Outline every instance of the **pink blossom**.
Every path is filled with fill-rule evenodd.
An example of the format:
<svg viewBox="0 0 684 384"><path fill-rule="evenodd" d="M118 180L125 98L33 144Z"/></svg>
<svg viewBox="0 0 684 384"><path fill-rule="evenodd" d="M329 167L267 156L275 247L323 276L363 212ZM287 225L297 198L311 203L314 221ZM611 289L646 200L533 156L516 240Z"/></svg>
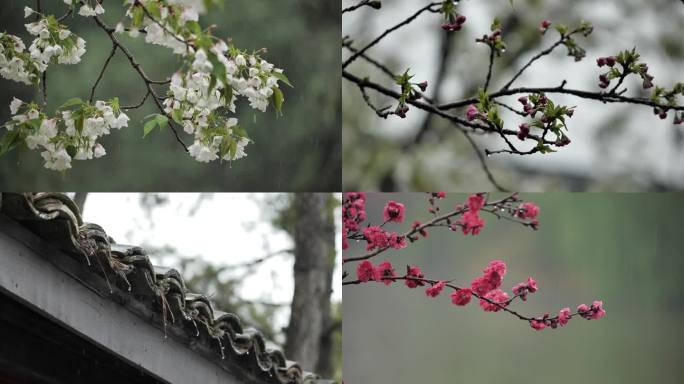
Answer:
<svg viewBox="0 0 684 384"><path fill-rule="evenodd" d="M404 205L395 201L389 200L385 206L383 212L385 222L386 221L401 223L404 218Z"/></svg>
<svg viewBox="0 0 684 384"><path fill-rule="evenodd" d="M385 231L381 227L377 226L369 226L363 230L363 234L367 242L366 250L370 251L376 248L387 248L390 244L389 239Z"/></svg>
<svg viewBox="0 0 684 384"><path fill-rule="evenodd" d="M588 320L596 320L602 318L606 313L604 309L603 310L603 305L602 301L594 301L590 308L588 305L584 304L579 305L577 308L578 313L584 318Z"/></svg>
<svg viewBox="0 0 684 384"><path fill-rule="evenodd" d="M373 264L369 260L365 260L357 265L357 279L362 282L366 282L372 280L376 280L376 270Z"/></svg>
<svg viewBox="0 0 684 384"><path fill-rule="evenodd" d="M590 318L596 320L602 318L606 313L602 306L604 306L603 305L602 301L594 301L591 307L592 312L593 312Z"/></svg>
<svg viewBox="0 0 684 384"><path fill-rule="evenodd" d="M532 320L530 322L531 327L536 330L543 330L546 326L544 321Z"/></svg>
<svg viewBox="0 0 684 384"><path fill-rule="evenodd" d="M536 292L538 289L537 282L532 277L528 277L527 284L528 290L532 293Z"/></svg>
<svg viewBox="0 0 684 384"><path fill-rule="evenodd" d="M394 281L393 279L396 275L395 271L391 263L386 261L377 266L376 271L376 280L381 280L385 285L389 285Z"/></svg>
<svg viewBox="0 0 684 384"><path fill-rule="evenodd" d="M480 276L476 278L471 282L471 287L472 291L481 296L496 288L491 285L489 281L483 276Z"/></svg>
<svg viewBox="0 0 684 384"><path fill-rule="evenodd" d="M480 300L480 305L484 311L491 312L498 312L502 307L506 307L509 303L507 301L509 297L508 294L499 289L495 289L485 294ZM489 301L484 299L488 299L493 302L500 305L490 303Z"/></svg>
<svg viewBox="0 0 684 384"><path fill-rule="evenodd" d="M471 299L472 294L471 290L467 288L463 288L455 291L450 294L452 302L454 305L463 306L469 303Z"/></svg>
<svg viewBox="0 0 684 384"><path fill-rule="evenodd" d="M500 260L492 260L489 264L483 271L484 274L474 279L471 284L471 289L480 296L487 294L487 293L500 287L506 272L506 264Z"/></svg>
<svg viewBox="0 0 684 384"><path fill-rule="evenodd" d="M590 307L585 304L581 304L577 307L577 311L581 316L586 318L585 315L590 311Z"/></svg>
<svg viewBox="0 0 684 384"><path fill-rule="evenodd" d="M484 275L489 275L494 273L498 274L502 279L505 274L506 274L507 268L507 267L504 261L500 260L492 260L488 265L483 271Z"/></svg>
<svg viewBox="0 0 684 384"><path fill-rule="evenodd" d="M516 212L517 216L523 219L536 219L539 213L539 209L537 205L531 202L523 202L518 208Z"/></svg>
<svg viewBox="0 0 684 384"><path fill-rule="evenodd" d="M566 308L561 309L559 312L558 320L558 324L561 326L565 326L568 322L571 316L570 311L570 309L566 307Z"/></svg>
<svg viewBox="0 0 684 384"><path fill-rule="evenodd" d="M395 249L402 249L406 247L407 246L406 239L404 236L399 235L395 233L391 233L388 237L388 245Z"/></svg>
<svg viewBox="0 0 684 384"><path fill-rule="evenodd" d="M444 192L436 192L435 195L438 199L444 199L446 197L446 193Z"/></svg>
<svg viewBox="0 0 684 384"><path fill-rule="evenodd" d="M471 211L478 211L484 206L485 200L484 196L480 194L473 194L468 197L467 202L468 209Z"/></svg>
<svg viewBox="0 0 684 384"><path fill-rule="evenodd" d="M473 120L479 115L479 111L475 105L471 104L472 105L469 105L466 111L466 117L468 121L472 121Z"/></svg>
<svg viewBox="0 0 684 384"><path fill-rule="evenodd" d="M540 24L539 29L542 34L543 34L547 31L551 24L552 23L548 20L543 20Z"/></svg>
<svg viewBox="0 0 684 384"><path fill-rule="evenodd" d="M423 274L418 266L407 266L407 270L406 277L411 277L420 279L424 278L424 274ZM415 288L419 286L423 286L424 285L423 281L408 279L404 281L406 286L410 288Z"/></svg>
<svg viewBox="0 0 684 384"><path fill-rule="evenodd" d="M466 211L461 217L457 223L461 225L463 234L468 235L466 234L478 235L485 226L485 221L478 215L477 211Z"/></svg>
<svg viewBox="0 0 684 384"><path fill-rule="evenodd" d="M425 292L428 297L432 297L433 298L439 295L443 289L446 285L446 281L438 281L438 282L431 286L432 287L427 288Z"/></svg>

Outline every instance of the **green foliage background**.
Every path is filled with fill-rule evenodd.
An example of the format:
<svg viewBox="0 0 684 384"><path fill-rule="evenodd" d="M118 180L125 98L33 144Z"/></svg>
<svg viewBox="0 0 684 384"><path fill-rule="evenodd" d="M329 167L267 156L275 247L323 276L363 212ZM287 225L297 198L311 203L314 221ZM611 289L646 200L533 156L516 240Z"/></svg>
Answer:
<svg viewBox="0 0 684 384"><path fill-rule="evenodd" d="M263 0L226 0L223 7L215 8L199 20L203 26L216 25L214 35L232 38L237 46L250 50L268 48L267 60L284 69L295 88L282 87L285 94L284 117L276 118L272 105L266 113L254 112L245 102L238 103L240 123L256 143L248 147L248 158L231 163L200 164L186 154L170 132L156 130L143 140L143 117L157 110L149 99L143 108L130 112L129 126L102 139L107 152L105 158L89 161L73 161L71 170L63 174L43 169L39 152L22 148L0 158L0 184L4 190L46 190L129 191L133 190L228 191L335 191L340 189L341 163L339 42L340 28L339 8L321 0L305 0L278 2ZM112 46L110 40L91 18L76 16L64 21L72 30L87 41L87 51L78 65L52 65L48 71L48 110L52 111L70 97L86 98ZM136 104L144 94L144 85L123 55L117 52L96 92L96 100L120 96L122 105ZM174 72L179 62L169 49L144 43L143 35L135 39L125 36L120 39L134 54L151 78L162 79ZM35 1L3 0L0 28L23 38L28 47L31 41L24 27L23 6L35 7ZM30 87L0 78L0 122L9 119L9 103L14 96L27 100L41 98ZM104 18L112 26L124 16L119 1L106 2ZM42 1L47 11L61 16L66 8L61 1ZM186 143L191 143L190 137L181 131Z"/></svg>
<svg viewBox="0 0 684 384"><path fill-rule="evenodd" d="M485 214L486 226L479 236L464 236L441 228L430 230L428 239L419 241L405 250L389 252L374 259L375 264L389 259L400 274L408 264L421 266L426 276L468 284L492 259L503 259L509 267L503 286L506 290L531 275L538 281L539 291L529 297L527 302L516 302L512 307L524 314L556 313L561 308L603 299L607 315L599 321L573 320L563 329L536 332L526 323L504 313L484 313L475 300L465 307L452 306L446 293L435 299L426 298L423 289L410 290L400 283L390 287L380 284L344 286L343 354L345 358L344 376L347 382L381 383L578 383L678 383L684 373L681 324L684 319L684 240L681 235L681 214L684 210L684 196L677 194L614 194L546 193L542 194L522 194L522 198L539 203L541 227L538 232ZM369 220L382 221L382 206L389 198L405 203L407 222L401 225L388 225L387 230L406 231L415 219L428 219L426 194L370 194L367 205ZM444 211L465 200L466 195L449 195L440 205ZM345 255L363 254L362 244L354 245ZM343 268L354 275L352 265Z"/></svg>

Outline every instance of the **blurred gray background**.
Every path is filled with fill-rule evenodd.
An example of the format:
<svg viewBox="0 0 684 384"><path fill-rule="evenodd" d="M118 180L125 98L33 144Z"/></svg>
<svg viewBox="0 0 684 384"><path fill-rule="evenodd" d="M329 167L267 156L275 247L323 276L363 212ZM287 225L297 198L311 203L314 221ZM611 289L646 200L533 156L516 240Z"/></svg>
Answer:
<svg viewBox="0 0 684 384"><path fill-rule="evenodd" d="M684 210L684 196L676 194L617 194L547 193L520 195L524 200L539 203L541 228L536 232L517 224L484 215L486 226L479 236L466 236L440 228L430 230L428 239L419 241L403 250L388 252L372 259L375 264L388 259L401 274L408 264L421 266L427 278L456 279L455 284L468 285L492 259L503 259L509 267L502 288L510 292L512 286L530 276L537 280L540 290L529 297L527 302L517 302L511 307L525 314L556 313L561 308L603 299L607 314L603 319L594 322L574 317L565 328L536 332L526 323L506 313L484 313L475 300L463 308L451 304L446 290L436 299L426 298L423 289L408 289L401 282L389 287L378 283L343 286L343 340L344 374L346 383L539 383L679 383L684 373L682 364L684 332L681 327L684 316L684 240L681 235L681 215ZM406 223L386 226L391 231L406 231L414 219L428 219L426 194L368 194L367 208L369 220L376 223L382 219L382 208L389 198L406 204ZM466 195L449 195L441 202L442 212L465 200ZM344 252L346 256L365 253L359 242ZM343 267L354 276L355 263Z"/></svg>
<svg viewBox="0 0 684 384"><path fill-rule="evenodd" d="M427 95L433 97L439 87L438 100L444 103L471 97L484 82L489 56L489 48L474 41L487 32L495 15L503 21L503 37L509 49L495 62L490 90L499 90L533 55L557 41L558 34L554 29L542 37L537 29L543 18L575 27L582 18L593 23L595 32L588 38L580 37L576 41L587 50L587 58L576 64L563 47L534 63L514 85L546 87L559 85L566 78L568 88L599 91L596 58L636 46L655 77L655 83L670 89L678 81L683 82L684 48L681 37L684 30L684 3L676 0L606 0L602 1L518 0L479 1L462 0L456 9L468 17L462 31L448 35L441 29L442 15L426 13L410 24L395 32L367 52L398 74L410 67L416 82L428 80ZM569 120L569 133L572 143L553 154L525 156L500 154L486 159L497 180L509 190L536 191L611 191L678 190L684 188L684 126L672 124L672 112L665 121L654 116L650 108L619 104L606 104L554 94L553 101L577 107L574 117ZM384 121L365 105L357 85L343 79L343 190L415 191L420 190L475 191L492 189L471 147L460 132L449 123L411 107L406 119L393 116ZM356 48L362 47L386 29L411 15L429 1L394 0L382 2L382 9L378 11L366 7L344 15L342 33L354 39ZM362 60L358 60L346 69L361 78L365 76L392 89L398 89L387 76ZM500 136L474 136L481 148L503 149ZM427 124L430 132L420 144L402 152L401 145L412 141L418 131ZM648 97L635 78L625 81L630 96ZM500 107L507 127L515 129L522 121L520 117ZM396 102L369 90L372 101L378 106L396 106ZM500 100L519 107L515 96ZM451 111L464 117L465 109ZM355 1L343 0L343 7ZM440 58L447 53L442 66Z"/></svg>
<svg viewBox="0 0 684 384"><path fill-rule="evenodd" d="M154 132L143 140L142 118L158 111L150 99L144 107L129 113L129 126L102 139L108 154L104 158L90 161L74 161L72 169L63 175L43 168L39 151L15 150L0 158L0 184L4 190L155 191L339 191L341 170L340 93L340 27L339 6L316 0L305 0L278 2L263 0L225 0L223 9L215 8L199 19L202 26L216 24L215 35L232 38L237 47L251 51L266 47L268 51L264 58L283 69L296 88L282 87L285 97L284 116L276 119L272 106L264 113L253 110L241 100L238 107L240 123L255 142L247 148L248 158L231 163L199 163L187 155L167 130ZM52 65L48 70L49 112L74 96L86 98L111 48L110 40L91 18L76 16L64 21L72 31L85 39L87 51L78 65ZM144 96L144 85L120 51L110 64L96 92L97 100L118 96L124 106L135 104ZM134 54L150 77L163 80L177 69L179 62L169 49L145 43L143 35L136 39L125 36L120 39ZM28 47L31 41L24 27L23 6L36 7L33 0L2 0L0 28L23 38ZM14 96L27 100L40 98L31 87L0 78L0 122L9 118L9 103ZM104 19L112 26L123 17L122 1L106 1ZM62 1L42 1L44 8L60 16L67 10ZM187 143L191 138L180 129L180 133Z"/></svg>

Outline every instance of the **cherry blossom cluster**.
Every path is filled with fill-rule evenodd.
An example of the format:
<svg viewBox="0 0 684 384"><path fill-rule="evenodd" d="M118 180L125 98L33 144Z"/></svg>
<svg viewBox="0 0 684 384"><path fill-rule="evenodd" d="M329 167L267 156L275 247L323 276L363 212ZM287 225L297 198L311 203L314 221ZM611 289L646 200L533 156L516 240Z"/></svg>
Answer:
<svg viewBox="0 0 684 384"><path fill-rule="evenodd" d="M132 20L127 30L135 37L142 26L146 33L146 42L167 47L183 58L183 68L172 76L168 96L164 101L164 112L183 128L186 133L193 135L195 141L188 148L189 154L199 162L210 162L218 159L236 160L246 156L245 147L251 142L246 131L239 126L236 118L227 116L229 112L234 114L236 109L235 103L238 95L246 98L252 108L264 112L272 100L278 114L284 98L278 84L279 80L289 83L282 70L260 57L257 52L250 54L210 35L208 31L202 31L197 23L199 15L205 11L204 7L198 9L196 1L182 1L130 0L128 4L127 15ZM123 24L118 24L117 31L125 31Z"/></svg>
<svg viewBox="0 0 684 384"><path fill-rule="evenodd" d="M57 23L53 16L48 16L37 22L26 24L26 28L29 33L37 37L32 43L29 48L31 57L41 63L44 71L48 63L54 62L53 57L60 64L76 64L80 62L82 56L85 52L85 40L72 34L69 30Z"/></svg>
<svg viewBox="0 0 684 384"><path fill-rule="evenodd" d="M15 97L9 106L13 119L3 125L8 131L3 147L0 151L7 151L23 141L28 148L41 150L45 168L58 171L62 171L71 168L71 160L85 160L102 157L106 154L104 147L96 140L102 136L108 135L112 129L119 129L127 126L129 117L120 110L118 100L114 99L107 102L99 101L92 105L79 99L72 99L60 108L56 116L50 117L41 111L41 107L37 104L32 102L25 102Z"/></svg>
<svg viewBox="0 0 684 384"><path fill-rule="evenodd" d="M440 11L444 16L445 22L441 26L442 29L448 32L452 32L461 30L462 26L466 21L466 16L459 14L456 10L456 6L457 2L452 0L446 0L442 3Z"/></svg>
<svg viewBox="0 0 684 384"><path fill-rule="evenodd" d="M36 14L40 20L25 24L26 29L31 35L36 36L27 50L23 41L18 37L4 32L0 33L0 75L7 79L30 85L37 85L40 81L40 74L46 70L49 64L53 63L66 64L77 64L85 52L85 41L74 34L51 15L45 16L36 12L29 7L24 7L25 18Z"/></svg>
<svg viewBox="0 0 684 384"><path fill-rule="evenodd" d="M18 37L4 32L0 32L0 76L6 79L23 83L29 85L38 83L40 78L40 74L44 67L38 62L32 59L25 46L22 40Z"/></svg>
<svg viewBox="0 0 684 384"><path fill-rule="evenodd" d="M127 125L128 117L123 113L116 98L108 103L98 101L93 104L95 90L111 59L117 51L122 52L145 83L147 92L139 104L124 109L134 109L142 106L150 95L162 114L149 115L143 128L144 138L156 127L170 126L178 141L192 157L201 162L208 162L219 159L232 161L246 156L245 148L251 141L234 116L238 97L244 97L252 108L264 112L271 103L277 115L281 115L284 98L278 82L292 86L281 70L260 57L265 49L249 52L238 49L229 41L212 36L211 28L203 29L198 23L199 15L206 13L209 6L218 0L124 0L127 21L110 28L100 16L106 12L100 0L62 0L69 8L69 13L58 20L52 15L44 15L28 7L23 8L25 18L36 16L36 21L25 24L27 31L36 37L28 49L19 37L0 32L0 76L37 87L49 64L77 64L85 52L85 40L70 32L60 21L70 14L91 18L110 36L114 47L92 89L89 102L73 98L59 110L56 117L50 118L34 103L13 102L13 111L22 108L5 126L11 134L6 134L0 142L0 155L24 142L31 150L42 146L46 169L62 170L70 168L72 159L80 160L103 156L106 150L95 140L110 131ZM170 79L158 81L149 78L113 33L127 33L132 37L140 36L142 30L147 43L168 47L181 58L181 67ZM170 120L182 127L184 131L193 136L193 143L186 147ZM166 98L159 95L152 84L169 84ZM43 84L43 105L47 99L47 86Z"/></svg>
<svg viewBox="0 0 684 384"><path fill-rule="evenodd" d="M460 227L464 234L471 233L476 236L484 226L484 221L479 214L484 211L499 217L506 213L510 219L535 229L539 226L537 219L539 212L538 206L530 202L521 202L516 194L494 201L487 201L488 194L474 194L469 196L464 204L457 204L451 212L444 214L440 213L439 201L446 197L445 192L429 193L429 212L434 218L423 224L419 221L415 221L408 232L399 234L385 230L384 226L392 223L399 224L403 222L406 216L406 207L401 203L391 200L386 203L383 209L383 223L379 225L368 224L364 229L361 225L368 219L365 205L366 197L365 193L347 193L343 195L342 215L343 219L343 249L349 249L349 241L365 241L368 254L356 257L343 257L343 264L356 262L354 280L344 280L350 275L345 271L343 277L343 285L379 282L389 286L400 281L410 289L424 287L426 297L437 298L445 288L451 289L450 300L453 305L464 306L470 303L473 297L479 300L479 306L486 312L507 312L528 323L535 330L565 326L571 318L577 316L590 320L601 319L605 314L602 301L594 301L591 306L581 304L573 314L567 307L560 310L557 316L552 317L548 314L532 317L522 315L509 307L516 298L526 302L530 295L540 290L537 281L531 277L513 286L510 294L501 288L507 271L507 264L501 260L491 260L479 276L475 277L467 287L460 287L453 284L453 280L440 280L427 278L418 265L407 265L404 274L399 274L390 261L386 260L376 265L370 260L386 250L404 248L394 246L390 239L398 237L407 239L412 242L428 237L427 227L446 227L455 231Z"/></svg>

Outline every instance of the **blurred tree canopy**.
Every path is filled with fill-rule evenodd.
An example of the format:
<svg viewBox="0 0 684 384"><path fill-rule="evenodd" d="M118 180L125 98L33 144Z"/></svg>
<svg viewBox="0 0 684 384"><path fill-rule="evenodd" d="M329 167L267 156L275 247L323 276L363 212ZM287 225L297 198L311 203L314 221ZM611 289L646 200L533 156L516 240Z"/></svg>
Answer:
<svg viewBox="0 0 684 384"><path fill-rule="evenodd" d="M285 87L284 116L277 118L272 108L265 113L255 113L249 108L238 108L240 121L254 141L247 158L231 163L200 164L186 154L169 131L156 131L143 140L142 118L157 111L149 98L143 107L130 112L129 126L104 138L103 143L109 153L102 159L74 163L74 168L63 174L43 169L40 152L20 148L0 158L0 184L7 190L76 190L99 191L160 190L203 191L237 190L284 191L339 191L341 159L339 51L338 47L340 24L339 9L319 0L276 2L265 0L225 0L223 6L212 9L201 21L203 25L216 24L215 35L232 38L238 47L249 50L267 48L266 59L284 69L295 88ZM91 18L72 16L63 21L72 31L85 39L87 51L78 66L53 65L47 70L48 110L52 111L71 97L86 98L111 48L110 40ZM115 56L97 90L95 99L108 99L117 95L126 106L137 103L145 93L143 84L124 56L119 53ZM146 72L157 80L172 75L178 63L169 49L144 43L144 37L132 38L122 35L121 42L131 50ZM3 0L0 29L27 39L29 35L24 28L23 6L35 7L35 1ZM14 96L24 100L39 99L39 94L31 87L0 78L0 121L9 119L9 103ZM115 1L105 4L105 19L111 26L123 17L123 7ZM66 11L62 1L43 1L44 12L60 16Z"/></svg>

